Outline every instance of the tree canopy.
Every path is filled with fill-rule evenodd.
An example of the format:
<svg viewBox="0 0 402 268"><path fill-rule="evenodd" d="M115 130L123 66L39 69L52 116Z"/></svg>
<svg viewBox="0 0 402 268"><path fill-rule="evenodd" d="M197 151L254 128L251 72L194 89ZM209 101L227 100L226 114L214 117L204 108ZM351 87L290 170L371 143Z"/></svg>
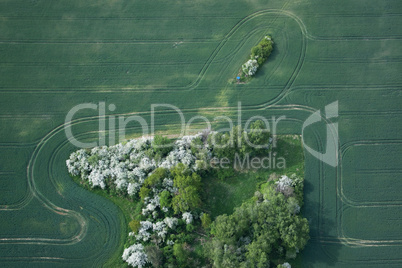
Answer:
<svg viewBox="0 0 402 268"><path fill-rule="evenodd" d="M308 221L300 215L296 214L288 209L288 202L295 202L295 199L288 198L280 192L275 189L274 185L266 183L260 189L263 194L263 199L262 201L255 198L248 201L238 208L230 215L221 215L216 218L211 227L212 240L209 246L208 256L212 259L215 267L267 267L271 259L278 257L278 252L283 252L282 257L294 256L293 252L303 249L309 238L309 230Z"/></svg>

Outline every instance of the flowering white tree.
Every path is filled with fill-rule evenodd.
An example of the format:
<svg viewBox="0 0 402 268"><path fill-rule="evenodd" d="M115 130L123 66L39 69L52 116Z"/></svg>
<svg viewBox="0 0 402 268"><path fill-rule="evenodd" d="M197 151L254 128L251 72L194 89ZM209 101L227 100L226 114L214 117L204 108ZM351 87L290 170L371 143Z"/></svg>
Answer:
<svg viewBox="0 0 402 268"><path fill-rule="evenodd" d="M184 212L182 216L182 219L186 221L186 224L191 224L193 220L193 217L191 213L189 212Z"/></svg>
<svg viewBox="0 0 402 268"><path fill-rule="evenodd" d="M180 163L187 165L190 169L195 170L196 157L191 151L191 142L202 134L199 134L191 136L185 136L175 141L174 147L166 157L157 162L145 154L146 151L152 149L152 138L144 138L130 140L123 144L119 144L107 147L108 146L95 147L90 150L82 149L72 153L66 163L69 173L74 176L81 176L81 180L87 180L92 187L99 187L103 189L107 188L106 179L111 179L111 183L115 185L118 190L127 192L131 197L138 193L144 181L156 168L161 167L170 169ZM163 183L164 188L171 192L177 191L173 185L173 181L167 177Z"/></svg>
<svg viewBox="0 0 402 268"><path fill-rule="evenodd" d="M105 189L106 184L104 182L105 177L103 173L99 170L96 169L92 171L88 177L88 179L92 186L93 187L99 186L100 187L103 189Z"/></svg>
<svg viewBox="0 0 402 268"><path fill-rule="evenodd" d="M144 251L144 248L142 244L134 244L130 246L131 247L125 249L122 256L122 259L127 262L130 266L141 268L147 264L148 260L147 256Z"/></svg>
<svg viewBox="0 0 402 268"><path fill-rule="evenodd" d="M291 268L291 265L287 262L284 263L280 265L278 265L278 267L283 268Z"/></svg>
<svg viewBox="0 0 402 268"><path fill-rule="evenodd" d="M284 175L276 182L277 186L276 190L279 192L283 193L286 196L291 196L293 193L293 187L294 183L293 183L292 179L291 179L285 175Z"/></svg>
<svg viewBox="0 0 402 268"><path fill-rule="evenodd" d="M158 222L153 224L153 231L157 233L157 235L163 239L165 239L166 235L168 231L166 227L167 227L165 223L162 221Z"/></svg>
<svg viewBox="0 0 402 268"><path fill-rule="evenodd" d="M242 71L247 75L252 76L256 73L259 66L256 59L251 59L247 61L247 62L242 65Z"/></svg>
<svg viewBox="0 0 402 268"><path fill-rule="evenodd" d="M166 217L164 220L164 221L169 228L174 229L178 223L178 219L176 218L170 217Z"/></svg>
<svg viewBox="0 0 402 268"><path fill-rule="evenodd" d="M90 150L86 149L81 149L72 153L66 163L67 168L69 173L74 176L79 176L93 187L99 187L103 189L110 187L114 187L118 190L124 192L133 197L138 194L146 179L155 172L157 168L161 167L169 170L181 163L185 165L189 170L196 171L196 166L197 156L192 152L193 140L201 135L185 136L175 141L172 149L166 156L156 161L151 157L153 148L152 145L152 138L145 138L129 140L125 143L109 146L105 146L95 147ZM174 181L168 173L165 178L161 177L161 183L156 186L152 186L148 195L144 199L144 205L142 209L142 215L146 217L147 221L141 221L137 233L130 232L129 236L135 236L136 241L140 243L148 242L153 234L161 238L162 241L168 245L175 244L172 240L164 241L168 236L170 229L174 230L179 223L179 218L171 217L166 217L162 220L159 218L169 212L170 208L160 206L160 195L164 190L173 195L179 191L174 185ZM148 258L145 252L142 244L134 244L124 250L122 257L129 265L136 267L142 267L148 264ZM212 156L212 148L209 148L207 142L200 145L204 153L203 161L208 161ZM186 212L182 214L182 219L188 224L192 223L194 219L190 212Z"/></svg>
<svg viewBox="0 0 402 268"><path fill-rule="evenodd" d="M137 235L135 236L137 240L139 240L148 241L149 237L150 239L151 233L147 231L149 230L153 230L153 224L149 221L141 221L140 224L140 228Z"/></svg>

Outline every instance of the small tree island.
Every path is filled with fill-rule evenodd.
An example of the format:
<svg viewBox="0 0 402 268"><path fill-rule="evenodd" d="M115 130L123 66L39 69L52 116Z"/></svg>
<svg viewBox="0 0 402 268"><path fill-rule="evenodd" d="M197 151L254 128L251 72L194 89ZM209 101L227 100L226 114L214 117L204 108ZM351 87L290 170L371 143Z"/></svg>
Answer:
<svg viewBox="0 0 402 268"><path fill-rule="evenodd" d="M266 35L258 44L258 45L252 48L250 58L247 62L243 64L237 76L237 82L245 82L249 81L251 77L255 75L258 70L264 63L268 58L272 52L274 43L270 35Z"/></svg>

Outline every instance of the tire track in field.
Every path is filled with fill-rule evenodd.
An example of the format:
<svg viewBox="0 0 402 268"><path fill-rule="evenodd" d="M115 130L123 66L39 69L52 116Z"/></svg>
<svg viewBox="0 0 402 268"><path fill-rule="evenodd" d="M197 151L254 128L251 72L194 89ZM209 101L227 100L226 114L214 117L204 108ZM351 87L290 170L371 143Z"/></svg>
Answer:
<svg viewBox="0 0 402 268"><path fill-rule="evenodd" d="M269 79L273 76L274 76L275 72L279 69L285 59L289 53L289 45L290 45L289 41L290 39L287 31L284 31L282 32L285 37L284 36L284 40L286 40L286 45L285 49L284 54L281 58L280 62L276 64L276 66L272 69L271 74L269 77L268 75L264 77L264 81L267 83Z"/></svg>
<svg viewBox="0 0 402 268"><path fill-rule="evenodd" d="M268 103L268 105L269 105L269 104Z"/></svg>
<svg viewBox="0 0 402 268"><path fill-rule="evenodd" d="M200 71L196 79L188 85L183 87L167 86L162 88L154 87L124 87L118 91L121 92L128 91L143 92L147 92L157 90L158 92L165 91L172 92L176 92L184 90L193 90L199 85L201 81L204 77L210 66L218 54L222 49L233 34L237 32L242 25L251 20L260 16L268 14L275 14L278 16L286 16L296 21L299 26L300 27L304 37L308 31L302 27L306 27L297 16L287 11L275 9L267 9L258 11L247 16L242 19L232 27L222 40L209 56ZM15 92L26 91L26 89L40 89L49 90L55 87L28 87L24 88L20 87L13 88L7 87L0 87L1 91ZM89 87L79 87L89 91L90 88L97 89L96 92L101 92L106 89L110 90L117 89L114 87L103 87L99 90L99 86ZM58 90L65 93L68 92L75 92L77 87L59 87ZM298 63L300 63L301 58L299 57ZM305 43L305 38L303 38L303 43ZM303 55L305 51L304 49ZM294 75L294 71L292 75Z"/></svg>
<svg viewBox="0 0 402 268"><path fill-rule="evenodd" d="M59 39L55 40L33 39L28 39L24 40L0 40L0 44L18 45L19 44L39 44L43 45L54 44L66 44L70 45L77 44L97 44L95 45L104 44L139 44L143 45L162 44L171 44L177 42L177 39L171 39L173 40L165 39L149 39L151 40L140 39L136 40L132 39L94 39L90 40L82 39ZM210 39L195 38L184 41L187 43L214 43L218 40Z"/></svg>
<svg viewBox="0 0 402 268"><path fill-rule="evenodd" d="M395 144L401 144L402 140L385 140L367 140L353 141L342 144L339 155L340 159L339 164L337 170L337 192L338 196L343 204L349 207L358 207L356 208L365 207L401 207L401 203L397 204L393 204L386 202L356 202L350 199L343 193L342 178L342 159L345 154L348 150L354 146L367 145ZM337 218L338 224L338 232L341 236L342 241L346 245L350 247L367 247L390 246L402 246L402 239L384 240L369 240L352 238L346 235L345 235L343 226L342 225L343 210L341 208L340 214Z"/></svg>
<svg viewBox="0 0 402 268"><path fill-rule="evenodd" d="M19 210L29 204L33 197L32 193L30 190L28 185L23 197L15 203L6 205L0 205L0 211L8 211ZM22 148L26 148L29 146L22 145L18 146L15 144L8 144L0 143L0 148L16 148L18 149ZM0 172L0 174L16 174L16 172Z"/></svg>
<svg viewBox="0 0 402 268"><path fill-rule="evenodd" d="M338 220L338 225L337 223L339 237L327 238L318 237L321 244L342 244L349 247L366 247L381 246L398 245L402 245L402 240L368 240L356 239L350 238L345 235L343 231L341 218L342 214L338 216L338 212L341 211L338 207L338 200L336 203L336 208L335 213ZM322 161L320 161L320 177L319 182L320 194L319 192L320 200L319 221L319 230L322 223L321 223L320 219L322 219L323 209L322 205L325 203L324 194L325 193L324 186L321 181L325 183L323 170L324 170ZM342 166L342 155L341 152L338 156L340 160L339 159L339 164L336 170L336 177L337 185L336 194L340 197L338 186L339 182L338 181L340 172L339 170ZM314 109L312 110L308 107L301 106L296 108L300 110L315 111ZM346 199L341 198L342 205L349 205ZM321 249L331 258L333 258L329 252L323 248ZM323 147L321 139L318 139L319 143L319 149ZM294 105L284 105L289 107L290 110L294 110ZM332 135L336 134L335 130L330 128ZM327 124L331 122L324 117L323 119ZM340 151L345 145L345 144L341 146ZM398 143L401 143L402 141L398 140ZM357 207L366 207L360 205ZM280 108L280 105L276 106ZM390 142L387 139L386 142Z"/></svg>
<svg viewBox="0 0 402 268"><path fill-rule="evenodd" d="M331 37L325 38L314 36L308 33L307 29L303 21L297 16L291 12L283 10L273 9L266 9L264 10L260 10L245 17L234 26L226 35L220 43L210 55L198 75L195 81L186 86L179 87L169 86L164 86L162 89L157 86L149 87L140 86L132 87L124 87L118 90L121 92L128 91L144 92L155 91L153 90L175 92L185 90L192 90L196 88L204 76L209 67L218 53L226 43L229 38L246 22L264 14L278 14L288 16L296 21L301 29L304 39L308 39L320 41L321 40L337 41L360 40L377 40L379 39L384 40L395 39L395 38L370 37L360 36L336 37L337 38ZM116 87L103 87L100 90L98 85L93 87L87 86L89 87L81 87L88 91L92 91L91 89L98 89L96 92L115 92ZM4 91L8 89L7 91L27 91L28 88L32 90L34 87L25 87L27 88L18 87L12 88L0 87ZM60 91L67 92L74 92L77 87L59 87ZM38 87L37 89L43 89L48 90L55 87ZM164 42L162 39L158 41L153 41L153 43ZM167 41L168 42L176 41L177 40ZM396 39L402 39L401 37Z"/></svg>
<svg viewBox="0 0 402 268"><path fill-rule="evenodd" d="M289 110L301 110L313 112L316 110L310 107L297 105L285 105L279 106L267 105L264 107L247 107L246 110L249 111L259 110L278 109L283 109L287 108ZM220 111L224 110L229 111L237 107L216 107L212 108L207 108L203 110L214 111ZM90 118L85 118L76 120L75 124L81 123L90 120L98 120L97 116ZM200 109L188 109L187 112L195 112L200 111ZM64 125L60 126L56 131L60 132L64 130L63 129ZM147 114L147 112L140 112L138 113L129 113L132 114ZM168 114L170 113L163 112L161 113L158 114ZM51 133L55 131L51 131L50 133ZM320 177L322 178L322 174Z"/></svg>
<svg viewBox="0 0 402 268"><path fill-rule="evenodd" d="M315 91L357 91L375 91L394 90L398 90L398 91L402 88L402 84L381 84L375 85L371 84L363 85L359 84L343 85L335 85L315 84L310 85L301 85L295 86L291 88L286 96L290 102L300 102L300 96L296 96L292 97L292 93L300 91L304 92L303 94L304 102L308 104L312 103L311 97L312 98ZM380 113L380 111L376 111L374 112ZM339 113L345 114L345 112L341 112ZM393 111L388 111L387 113L392 112ZM297 97L299 99L293 99ZM351 114L351 111L347 112Z"/></svg>
<svg viewBox="0 0 402 268"><path fill-rule="evenodd" d="M55 62L0 62L0 66L11 67L39 67L37 66L44 67L61 67L59 66L66 67L92 67L115 66L131 66L135 65L150 66L157 66L164 65L168 66L187 65L198 65L204 63L200 61L199 62L195 61L188 62L184 61L168 62L154 62L154 63L135 61L137 62L95 62L87 63L59 62L61 63Z"/></svg>
<svg viewBox="0 0 402 268"><path fill-rule="evenodd" d="M82 217L82 215L74 211L62 208L56 205L49 200L38 191L35 184L34 175L34 167L36 163L38 155L41 149L48 140L58 131L52 130L39 142L31 156L27 168L27 174L28 188L30 193L29 195L29 199L27 198L23 205L21 205L16 209L21 209L29 203L34 196L47 208L57 214L70 217L75 219L81 227L80 233L74 236L69 239L60 239L38 238L0 238L0 243L2 242L11 243L9 242L18 243L48 244L73 244L78 242L82 240L86 233L88 227L85 218ZM4 210L10 210L9 208Z"/></svg>
<svg viewBox="0 0 402 268"><path fill-rule="evenodd" d="M222 58L226 58L231 57L237 53L244 44L246 42L242 40L246 40L251 37L254 32L260 28L267 28L262 26L261 26L256 29L254 29L251 31L247 33L247 35L243 37L240 45L240 43L236 45L235 49L225 56ZM282 11L285 10L286 6L289 4L289 0L286 1L285 0L283 6L279 9L276 10L280 11L278 10ZM280 15L276 14L271 21L272 25L273 24L276 22L277 18ZM219 62L220 59L218 59L213 62Z"/></svg>
<svg viewBox="0 0 402 268"><path fill-rule="evenodd" d="M396 57L391 57L385 56L387 57L379 58L361 58L341 57L324 57L316 58L309 60L309 62L318 63L345 63L350 64L357 63L355 64L368 63L373 63L377 64L381 63L398 62L402 62L402 57L394 56Z"/></svg>
<svg viewBox="0 0 402 268"><path fill-rule="evenodd" d="M383 207L402 206L402 200L394 201L380 201L374 202L360 201L356 201L352 200L345 195L343 191L342 166L340 166L339 174L340 174L338 178L339 182L339 191L341 200L347 205L351 207ZM355 146L372 145L383 145L387 144L394 145L398 145L402 144L402 140L388 139L378 139L374 140L361 140L348 142L343 144L340 149L340 158L344 157L347 152L348 151ZM402 113L402 111L399 112ZM382 170L377 170L380 171Z"/></svg>
<svg viewBox="0 0 402 268"><path fill-rule="evenodd" d="M70 238L66 239L31 238L28 237L24 238L0 238L0 244L20 244L43 245L56 245L61 246L72 245L78 243L85 237L88 225L81 220L78 221L80 228L77 233ZM120 226L118 222L118 218L114 218L106 217L102 211L95 206L85 207L88 213L98 216L96 217L101 220L106 229L106 230L103 234L109 238L117 236L111 230L111 226ZM43 199L40 199L44 206L57 214L77 219L78 214L73 211L60 208L49 201L43 204ZM64 145L68 144L68 140L65 140L60 144L51 153L49 156L50 160L47 166L48 170L48 177L53 185L55 186L52 171L55 155L61 150ZM86 254L86 259L92 257L96 263L102 262L103 251L90 254ZM43 194L36 188L31 190L35 192L36 196ZM62 259L68 261L73 260L82 260L75 258ZM39 257L23 257L27 259L35 259ZM68 198L69 201L75 201L77 200ZM36 165L34 161L33 166ZM67 197L61 196L65 199ZM59 189L56 186L55 189ZM108 239L109 242L112 239Z"/></svg>

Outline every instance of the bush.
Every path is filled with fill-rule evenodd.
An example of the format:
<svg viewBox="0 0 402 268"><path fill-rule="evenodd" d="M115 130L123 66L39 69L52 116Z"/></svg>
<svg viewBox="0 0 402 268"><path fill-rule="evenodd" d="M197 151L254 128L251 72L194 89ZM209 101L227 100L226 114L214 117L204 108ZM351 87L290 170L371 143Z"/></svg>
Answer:
<svg viewBox="0 0 402 268"><path fill-rule="evenodd" d="M140 221L136 220L132 220L129 224L129 225L131 229L134 233L137 233L140 227Z"/></svg>
<svg viewBox="0 0 402 268"><path fill-rule="evenodd" d="M186 227L186 231L190 232L194 231L195 228L194 225L190 224L187 224Z"/></svg>
<svg viewBox="0 0 402 268"><path fill-rule="evenodd" d="M172 143L173 142L166 137L164 137L156 134L152 142L152 147L155 153L161 157L163 157L167 156L169 152L173 149Z"/></svg>

